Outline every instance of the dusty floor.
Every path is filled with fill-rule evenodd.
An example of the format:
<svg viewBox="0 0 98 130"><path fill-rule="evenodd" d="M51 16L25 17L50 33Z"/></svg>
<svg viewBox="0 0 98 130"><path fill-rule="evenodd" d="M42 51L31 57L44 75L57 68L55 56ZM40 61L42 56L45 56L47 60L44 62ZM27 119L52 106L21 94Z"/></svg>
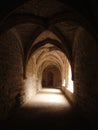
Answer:
<svg viewBox="0 0 98 130"><path fill-rule="evenodd" d="M30 100L14 113L7 121L3 122L2 127L3 125L2 130L4 129L9 130L9 129L18 130L35 130L42 129L55 130L57 129L62 130L60 129L69 130L95 130L91 124L83 117L82 117L76 109L72 107L68 101L59 89L50 89L46 88L48 89L42 89L34 98Z"/></svg>

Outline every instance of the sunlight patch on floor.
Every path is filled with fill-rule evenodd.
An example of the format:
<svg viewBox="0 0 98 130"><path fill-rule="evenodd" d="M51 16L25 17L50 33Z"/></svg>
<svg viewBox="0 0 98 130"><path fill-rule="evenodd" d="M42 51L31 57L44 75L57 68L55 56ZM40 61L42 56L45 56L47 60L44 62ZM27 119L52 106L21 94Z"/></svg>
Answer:
<svg viewBox="0 0 98 130"><path fill-rule="evenodd" d="M51 107L55 106L62 107L62 106L65 107L70 107L70 105L68 101L62 93L62 91L58 89L49 89L51 88L47 89L49 88L45 89L47 88L43 89L36 95L35 96L35 97L31 99L33 100L30 100L24 105L29 107L42 106L47 106L45 107L53 106Z"/></svg>

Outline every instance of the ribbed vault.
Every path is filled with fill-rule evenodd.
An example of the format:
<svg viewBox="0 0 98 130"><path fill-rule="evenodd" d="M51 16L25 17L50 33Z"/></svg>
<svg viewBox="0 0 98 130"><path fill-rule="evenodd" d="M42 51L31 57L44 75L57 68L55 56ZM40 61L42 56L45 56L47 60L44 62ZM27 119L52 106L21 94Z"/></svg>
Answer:
<svg viewBox="0 0 98 130"><path fill-rule="evenodd" d="M96 32L93 27L89 22L82 14L77 11L77 7L76 9L72 7L72 4L70 7L70 2L66 1L66 5L64 1L60 0L53 0L55 1L49 0L30 0L26 1L26 0L24 2L20 2L20 5L17 4L16 8L6 16L0 24L1 33L6 31L6 30L10 29L14 30L15 36L17 33L17 37L20 41L22 45L23 49L23 55L24 53L23 59L23 63L24 79L26 76L26 67L29 59L34 51L40 47L47 43L51 43L60 48L62 52L64 52L70 63L73 68L73 57L72 53L73 51L74 41L80 27L82 27L86 29L90 32L92 32L92 35L97 38L96 33Z"/></svg>
<svg viewBox="0 0 98 130"><path fill-rule="evenodd" d="M91 0L87 1L79 0L32 0L8 0L10 1L3 0L4 4L0 3L1 8L0 9L0 119L5 119L10 112L16 107L33 98L33 96L39 92L42 87L58 87L63 90L65 94L73 104L80 107L84 111L84 115L91 119L92 121L96 118L98 121L96 114L98 111L97 107L98 101L98 70L98 20L98 11L97 0ZM4 8L6 4L7 8ZM74 87L72 86L74 82Z"/></svg>

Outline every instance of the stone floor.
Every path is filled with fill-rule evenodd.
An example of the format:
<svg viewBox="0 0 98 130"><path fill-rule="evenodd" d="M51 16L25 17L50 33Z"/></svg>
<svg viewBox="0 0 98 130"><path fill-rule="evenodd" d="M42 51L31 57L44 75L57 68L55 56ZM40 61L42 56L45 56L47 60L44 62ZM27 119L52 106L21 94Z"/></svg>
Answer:
<svg viewBox="0 0 98 130"><path fill-rule="evenodd" d="M77 108L73 108L65 97L59 89L50 89L46 88L48 89L42 89L34 98L30 100L19 109L13 114L11 116L9 119L2 123L1 128L2 126L2 130L4 129L9 130L11 129L16 130L36 130L41 129L55 130L57 129L62 130L60 129L69 130L95 130L91 124L75 109Z"/></svg>

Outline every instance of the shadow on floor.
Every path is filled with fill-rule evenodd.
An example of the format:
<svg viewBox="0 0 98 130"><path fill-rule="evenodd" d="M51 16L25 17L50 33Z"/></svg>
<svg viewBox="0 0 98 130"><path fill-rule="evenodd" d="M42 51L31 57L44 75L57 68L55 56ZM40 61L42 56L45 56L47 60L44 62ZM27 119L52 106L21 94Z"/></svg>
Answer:
<svg viewBox="0 0 98 130"><path fill-rule="evenodd" d="M94 126L80 114L77 108L71 106L67 107L66 104L69 105L66 102L67 99L65 99L65 103L66 103L64 106L64 102L58 103L56 104L52 102L53 103L47 104L45 101L42 105L37 102L37 104L32 101L33 106L27 105L25 105L22 107L13 112L10 117L6 120L1 122L0 125L0 130L35 130L42 130L40 129L47 130L63 130L61 129L68 130L96 130L92 127ZM34 101L38 101L38 98L39 96L41 99L41 94L42 94L42 97L44 93L42 93L35 97L37 100ZM60 94L62 93L58 93L60 97L64 95L62 95Z"/></svg>
<svg viewBox="0 0 98 130"><path fill-rule="evenodd" d="M16 115L14 115L7 120L3 122L2 123L2 129L9 130L11 129L16 130L31 130L35 129L33 130L43 129L54 130L59 129L59 130L63 129L72 130L94 130L94 129L91 125L86 119L79 115L79 113L78 113L74 110L66 111L64 114L64 110L62 113L53 113L48 111L44 112L43 108L40 108L40 113L38 108L38 111L37 108L32 109L30 108L23 108L19 110L16 110L18 111L14 114ZM32 115L33 112L33 117Z"/></svg>

